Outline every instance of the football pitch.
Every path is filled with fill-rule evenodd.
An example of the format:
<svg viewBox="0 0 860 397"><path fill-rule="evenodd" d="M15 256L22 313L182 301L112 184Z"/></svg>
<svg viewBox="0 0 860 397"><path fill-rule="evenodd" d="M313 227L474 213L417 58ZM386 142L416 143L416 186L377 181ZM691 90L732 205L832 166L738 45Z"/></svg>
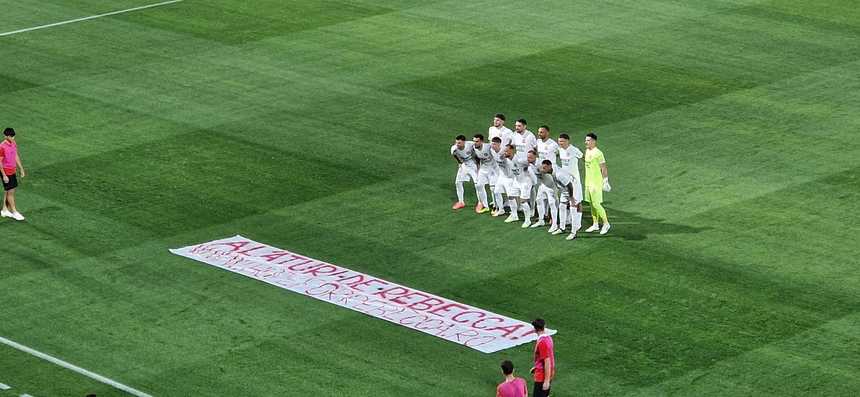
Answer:
<svg viewBox="0 0 860 397"><path fill-rule="evenodd" d="M860 8L854 0L433 1L429 0L189 0L0 37L0 128L14 126L26 175L16 196L26 221L0 220L0 336L155 396L491 396L501 378L499 361L512 359L519 375L529 379L533 344L487 354L168 253L168 249L240 235L521 320L543 317L554 330L558 372L551 395L700 396L860 396L860 142ZM452 212L456 168L449 151L454 135L484 133L496 112L527 119L533 132L541 123L571 135L579 149L588 130L598 133L614 189L603 197L613 228L606 236L583 233L574 241L473 212L474 190L466 185L467 209ZM124 391L0 343L0 383L12 386L0 396L123 396ZM0 0L0 34L143 6L159 0Z"/></svg>

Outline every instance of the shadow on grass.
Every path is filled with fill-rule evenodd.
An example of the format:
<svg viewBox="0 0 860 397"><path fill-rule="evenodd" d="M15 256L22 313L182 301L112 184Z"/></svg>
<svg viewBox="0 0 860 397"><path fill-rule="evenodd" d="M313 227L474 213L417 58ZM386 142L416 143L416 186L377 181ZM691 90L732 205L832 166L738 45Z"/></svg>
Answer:
<svg viewBox="0 0 860 397"><path fill-rule="evenodd" d="M698 227L681 224L675 224L667 222L663 219L645 217L633 212L624 211L608 206L604 203L612 227L610 232L606 235L602 236L596 233L584 233L584 230L591 225L591 208L587 203L583 205L583 210L582 229L576 238L589 238L593 237L608 238L622 238L626 240L643 240L652 235L667 235L699 233L714 228L710 227Z"/></svg>

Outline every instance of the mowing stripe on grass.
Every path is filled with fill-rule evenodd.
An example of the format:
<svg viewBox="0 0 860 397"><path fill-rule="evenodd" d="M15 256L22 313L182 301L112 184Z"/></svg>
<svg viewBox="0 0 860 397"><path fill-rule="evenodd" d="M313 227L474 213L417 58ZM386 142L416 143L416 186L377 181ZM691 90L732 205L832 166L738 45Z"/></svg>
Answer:
<svg viewBox="0 0 860 397"><path fill-rule="evenodd" d="M94 19L109 16L135 11L145 9L181 2L185 0L171 0L164 2L142 6L101 14L84 17L60 22L43 25L1 33L0 32L0 37L13 35L15 34L47 28L68 24Z"/></svg>
<svg viewBox="0 0 860 397"><path fill-rule="evenodd" d="M105 377L46 354L0 336L0 342L13 348L32 355L90 378L113 387L117 389L138 397L153 397L150 395Z"/></svg>

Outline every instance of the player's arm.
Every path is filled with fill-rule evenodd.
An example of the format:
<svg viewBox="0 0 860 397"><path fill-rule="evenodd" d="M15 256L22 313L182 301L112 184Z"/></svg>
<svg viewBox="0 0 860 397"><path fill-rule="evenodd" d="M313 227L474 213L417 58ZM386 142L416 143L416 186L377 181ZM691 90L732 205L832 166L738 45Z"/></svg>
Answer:
<svg viewBox="0 0 860 397"><path fill-rule="evenodd" d="M543 390L549 390L551 386L551 380L554 368L552 366L551 359L547 356L544 360L544 375Z"/></svg>
<svg viewBox="0 0 860 397"><path fill-rule="evenodd" d="M458 165L462 164L462 160L458 157L457 156L452 154L453 159L457 162Z"/></svg>
<svg viewBox="0 0 860 397"><path fill-rule="evenodd" d="M9 181L8 177L5 173L5 171L2 166L2 163L4 158L1 154L0 156L0 174L2 174L2 179L4 183L8 183Z"/></svg>
<svg viewBox="0 0 860 397"><path fill-rule="evenodd" d="M16 154L16 160L17 166L20 171L21 175L21 177L26 177L26 173L24 168L20 159L20 156Z"/></svg>
<svg viewBox="0 0 860 397"><path fill-rule="evenodd" d="M601 162L600 167L601 173L603 177L603 190L607 192L611 191L611 187L609 183L607 167L605 162Z"/></svg>
<svg viewBox="0 0 860 397"><path fill-rule="evenodd" d="M462 160L455 154L456 152L456 148L453 146L452 146L450 151L452 156L454 159L458 164L462 164Z"/></svg>

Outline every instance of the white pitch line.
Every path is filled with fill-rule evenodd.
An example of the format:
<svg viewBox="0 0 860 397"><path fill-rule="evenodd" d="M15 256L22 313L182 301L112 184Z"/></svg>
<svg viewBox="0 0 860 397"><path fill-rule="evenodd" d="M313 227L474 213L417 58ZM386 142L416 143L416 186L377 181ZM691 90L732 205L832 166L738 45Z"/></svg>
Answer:
<svg viewBox="0 0 860 397"><path fill-rule="evenodd" d="M185 0L171 0L164 2L142 6L107 13L79 18L60 22L54 23L28 28L12 31L0 33L0 37L12 35L25 32L58 26L68 24L104 17L140 10L150 8L177 3Z"/></svg>
<svg viewBox="0 0 860 397"><path fill-rule="evenodd" d="M122 384L106 377L97 374L59 359L38 351L5 338L0 337L0 342L6 345L21 351L42 359L85 376L123 391L137 397L152 397L151 395Z"/></svg>

